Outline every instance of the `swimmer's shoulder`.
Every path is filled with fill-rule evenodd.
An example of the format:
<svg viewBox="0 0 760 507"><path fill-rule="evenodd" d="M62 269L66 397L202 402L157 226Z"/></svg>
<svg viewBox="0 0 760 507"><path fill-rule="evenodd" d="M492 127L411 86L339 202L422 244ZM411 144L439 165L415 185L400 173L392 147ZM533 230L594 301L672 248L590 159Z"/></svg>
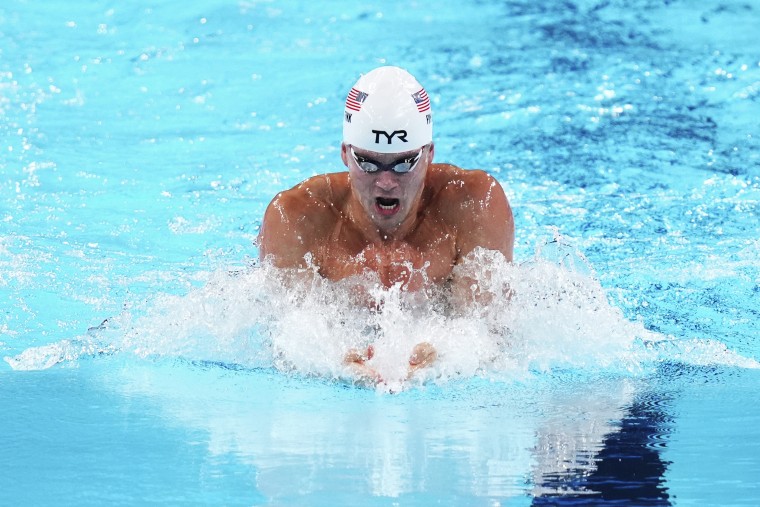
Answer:
<svg viewBox="0 0 760 507"><path fill-rule="evenodd" d="M433 200L438 202L443 209L455 210L463 206L468 206L475 201L481 201L494 198L501 199L506 199L503 189L498 181L485 171L477 169L464 169L452 164L433 164L429 170L428 183L433 195Z"/></svg>
<svg viewBox="0 0 760 507"><path fill-rule="evenodd" d="M502 186L493 176L482 170L466 170L449 164L441 164L436 166L430 180L437 191L431 202L431 206L436 212L442 222L453 228L456 234L458 257L464 257L478 247L502 252L507 260L511 261L513 257L514 233L514 221L511 208Z"/></svg>
<svg viewBox="0 0 760 507"><path fill-rule="evenodd" d="M313 252L316 244L333 230L341 215L336 200L345 199L347 182L347 176L338 173L314 176L289 189L278 193L270 203L264 215L258 239L261 258L272 256L277 267L289 267L302 266L306 253Z"/></svg>
<svg viewBox="0 0 760 507"><path fill-rule="evenodd" d="M341 173L327 173L311 177L291 188L281 192L274 198L273 203L277 202L285 212L308 213L312 215L332 215L337 208L341 208L350 193L347 171Z"/></svg>

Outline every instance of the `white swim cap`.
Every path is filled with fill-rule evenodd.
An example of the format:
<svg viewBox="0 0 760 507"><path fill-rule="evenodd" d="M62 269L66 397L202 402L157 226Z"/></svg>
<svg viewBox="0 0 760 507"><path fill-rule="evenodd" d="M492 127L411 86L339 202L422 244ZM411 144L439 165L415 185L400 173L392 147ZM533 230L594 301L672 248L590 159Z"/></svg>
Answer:
<svg viewBox="0 0 760 507"><path fill-rule="evenodd" d="M400 153L418 149L432 141L432 112L429 98L425 90L411 74L399 67L385 66L376 69L360 77L349 93L345 105L343 132L343 142L362 149L382 153Z"/></svg>

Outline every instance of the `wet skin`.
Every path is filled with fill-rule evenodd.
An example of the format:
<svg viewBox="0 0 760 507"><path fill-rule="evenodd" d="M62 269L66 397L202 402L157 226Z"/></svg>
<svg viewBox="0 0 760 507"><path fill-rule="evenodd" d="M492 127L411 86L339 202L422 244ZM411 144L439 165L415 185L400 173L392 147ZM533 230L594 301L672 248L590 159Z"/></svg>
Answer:
<svg viewBox="0 0 760 507"><path fill-rule="evenodd" d="M478 280L453 276L452 269L478 247L499 251L511 262L513 253L514 227L511 208L500 184L487 173L477 170L464 170L452 165L432 163L435 146L431 144L423 148L419 163L411 172L400 174L386 169L370 173L362 171L347 145L342 145L341 158L349 171L315 176L277 195L267 208L258 241L261 259L293 273L314 265L321 276L335 281L370 272L376 273L383 285L389 287L399 284L405 291L418 291L432 285L450 284L453 305L466 305L473 294L472 287ZM415 156L419 150L394 154L383 154L354 148L354 152L362 160L371 160L385 167ZM430 344L421 343L410 354L410 374L435 360L435 352ZM350 351L346 356L346 363L369 375L367 362L372 354ZM368 296L364 303L373 305Z"/></svg>

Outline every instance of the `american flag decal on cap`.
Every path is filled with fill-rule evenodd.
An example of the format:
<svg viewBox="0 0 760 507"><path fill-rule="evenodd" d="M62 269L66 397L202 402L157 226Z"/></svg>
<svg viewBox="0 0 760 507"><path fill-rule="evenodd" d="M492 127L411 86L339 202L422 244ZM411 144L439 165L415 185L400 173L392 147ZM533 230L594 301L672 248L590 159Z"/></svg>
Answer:
<svg viewBox="0 0 760 507"><path fill-rule="evenodd" d="M368 96L368 94L355 89L356 88L351 88L346 100L346 108L355 111L360 111L362 104Z"/></svg>
<svg viewBox="0 0 760 507"><path fill-rule="evenodd" d="M417 106L419 112L425 112L430 110L430 101L428 96L424 88L419 91L413 94L411 94Z"/></svg>

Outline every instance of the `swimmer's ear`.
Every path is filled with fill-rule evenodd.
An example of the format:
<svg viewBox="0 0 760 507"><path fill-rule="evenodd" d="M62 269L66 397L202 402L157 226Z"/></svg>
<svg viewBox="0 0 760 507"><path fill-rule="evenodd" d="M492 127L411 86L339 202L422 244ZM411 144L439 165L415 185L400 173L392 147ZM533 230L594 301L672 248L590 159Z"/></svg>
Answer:
<svg viewBox="0 0 760 507"><path fill-rule="evenodd" d="M348 167L347 149L348 149L346 144L342 142L341 147L341 158L345 166Z"/></svg>
<svg viewBox="0 0 760 507"><path fill-rule="evenodd" d="M428 157L428 161L427 159L428 164L432 164L434 156L434 144L431 140L431 143L429 144Z"/></svg>

